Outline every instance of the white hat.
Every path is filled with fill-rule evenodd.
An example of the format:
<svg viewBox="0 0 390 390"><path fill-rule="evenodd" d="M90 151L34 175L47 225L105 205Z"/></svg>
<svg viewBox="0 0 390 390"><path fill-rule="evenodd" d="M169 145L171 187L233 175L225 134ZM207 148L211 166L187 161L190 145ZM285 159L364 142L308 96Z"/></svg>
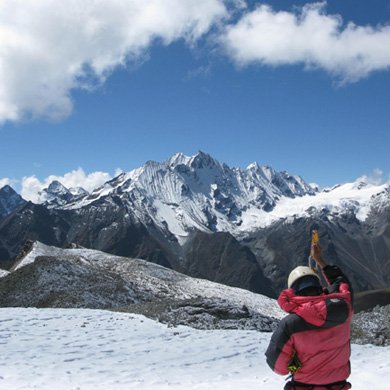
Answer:
<svg viewBox="0 0 390 390"><path fill-rule="evenodd" d="M307 266L298 266L289 274L288 281L288 288L292 288L290 287L299 279L306 276L315 276L320 282L320 279L317 273L311 268Z"/></svg>

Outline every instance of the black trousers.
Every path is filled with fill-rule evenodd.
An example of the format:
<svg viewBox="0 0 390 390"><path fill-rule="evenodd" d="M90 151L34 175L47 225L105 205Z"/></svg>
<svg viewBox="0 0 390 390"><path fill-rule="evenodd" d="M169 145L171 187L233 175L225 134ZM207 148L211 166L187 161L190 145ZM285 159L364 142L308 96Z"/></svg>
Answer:
<svg viewBox="0 0 390 390"><path fill-rule="evenodd" d="M349 382L345 381L338 382L330 384L324 385L306 384L294 381L291 381L285 384L284 390L347 390L352 388L352 386Z"/></svg>

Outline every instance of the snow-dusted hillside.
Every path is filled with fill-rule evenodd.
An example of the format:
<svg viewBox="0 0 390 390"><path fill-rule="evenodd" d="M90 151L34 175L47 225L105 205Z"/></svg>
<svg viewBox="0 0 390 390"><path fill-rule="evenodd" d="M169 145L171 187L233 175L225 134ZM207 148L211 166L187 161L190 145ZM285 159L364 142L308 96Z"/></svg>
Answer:
<svg viewBox="0 0 390 390"><path fill-rule="evenodd" d="M168 299L178 301L194 299L212 299L239 308L245 306L252 312L267 317L282 318L284 314L279 308L275 300L246 290L231 287L201 279L195 279L155 264L146 261L115 256L91 249L61 249L35 242L30 252L15 266L15 270L6 279L0 280L0 295L2 299L2 305L11 306L20 305L24 306L49 305L68 307L116 308L135 303L153 302Z"/></svg>
<svg viewBox="0 0 390 390"><path fill-rule="evenodd" d="M266 364L264 354L270 338L270 334L251 331L227 330L200 331L185 327L171 328L138 315L95 310L75 309L36 309L2 308L0 312L0 331L2 347L0 357L0 388L16 390L68 390L72 389L89 390L120 390L124 389L161 390L173 389L222 390L271 390L282 389L285 383L284 378L272 373ZM390 347L381 347L352 345L352 374L350 378L354 390L387 389L390 381Z"/></svg>

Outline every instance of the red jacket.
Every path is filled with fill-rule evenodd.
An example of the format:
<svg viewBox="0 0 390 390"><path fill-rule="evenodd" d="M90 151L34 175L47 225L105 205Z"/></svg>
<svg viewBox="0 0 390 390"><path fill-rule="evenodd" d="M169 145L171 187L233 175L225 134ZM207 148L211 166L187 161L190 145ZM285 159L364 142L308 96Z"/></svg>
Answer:
<svg viewBox="0 0 390 390"><path fill-rule="evenodd" d="M350 325L353 313L352 306L352 295L348 280L337 266L328 266L323 269L325 278L331 283L330 289L336 292L327 293L317 296L297 296L292 288L282 291L278 300L280 307L285 311L290 314L282 320L278 328L273 335L269 346L266 352L267 362L274 371L282 376L289 373L287 366L290 362L295 352L302 366L293 376L294 381L308 384L321 385L346 380L350 374Z"/></svg>

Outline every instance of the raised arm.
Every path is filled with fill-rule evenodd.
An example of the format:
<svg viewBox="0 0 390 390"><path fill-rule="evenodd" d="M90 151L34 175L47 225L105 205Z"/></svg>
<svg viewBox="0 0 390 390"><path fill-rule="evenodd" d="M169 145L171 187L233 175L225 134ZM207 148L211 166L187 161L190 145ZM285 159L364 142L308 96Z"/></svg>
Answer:
<svg viewBox="0 0 390 390"><path fill-rule="evenodd" d="M353 292L351 284L347 277L338 266L334 265L328 265L322 255L321 247L317 244L313 244L311 248L311 256L316 262L320 267L326 280L328 283L330 292L334 292L339 290L339 286L343 283L349 284L349 289L351 293L353 299Z"/></svg>

